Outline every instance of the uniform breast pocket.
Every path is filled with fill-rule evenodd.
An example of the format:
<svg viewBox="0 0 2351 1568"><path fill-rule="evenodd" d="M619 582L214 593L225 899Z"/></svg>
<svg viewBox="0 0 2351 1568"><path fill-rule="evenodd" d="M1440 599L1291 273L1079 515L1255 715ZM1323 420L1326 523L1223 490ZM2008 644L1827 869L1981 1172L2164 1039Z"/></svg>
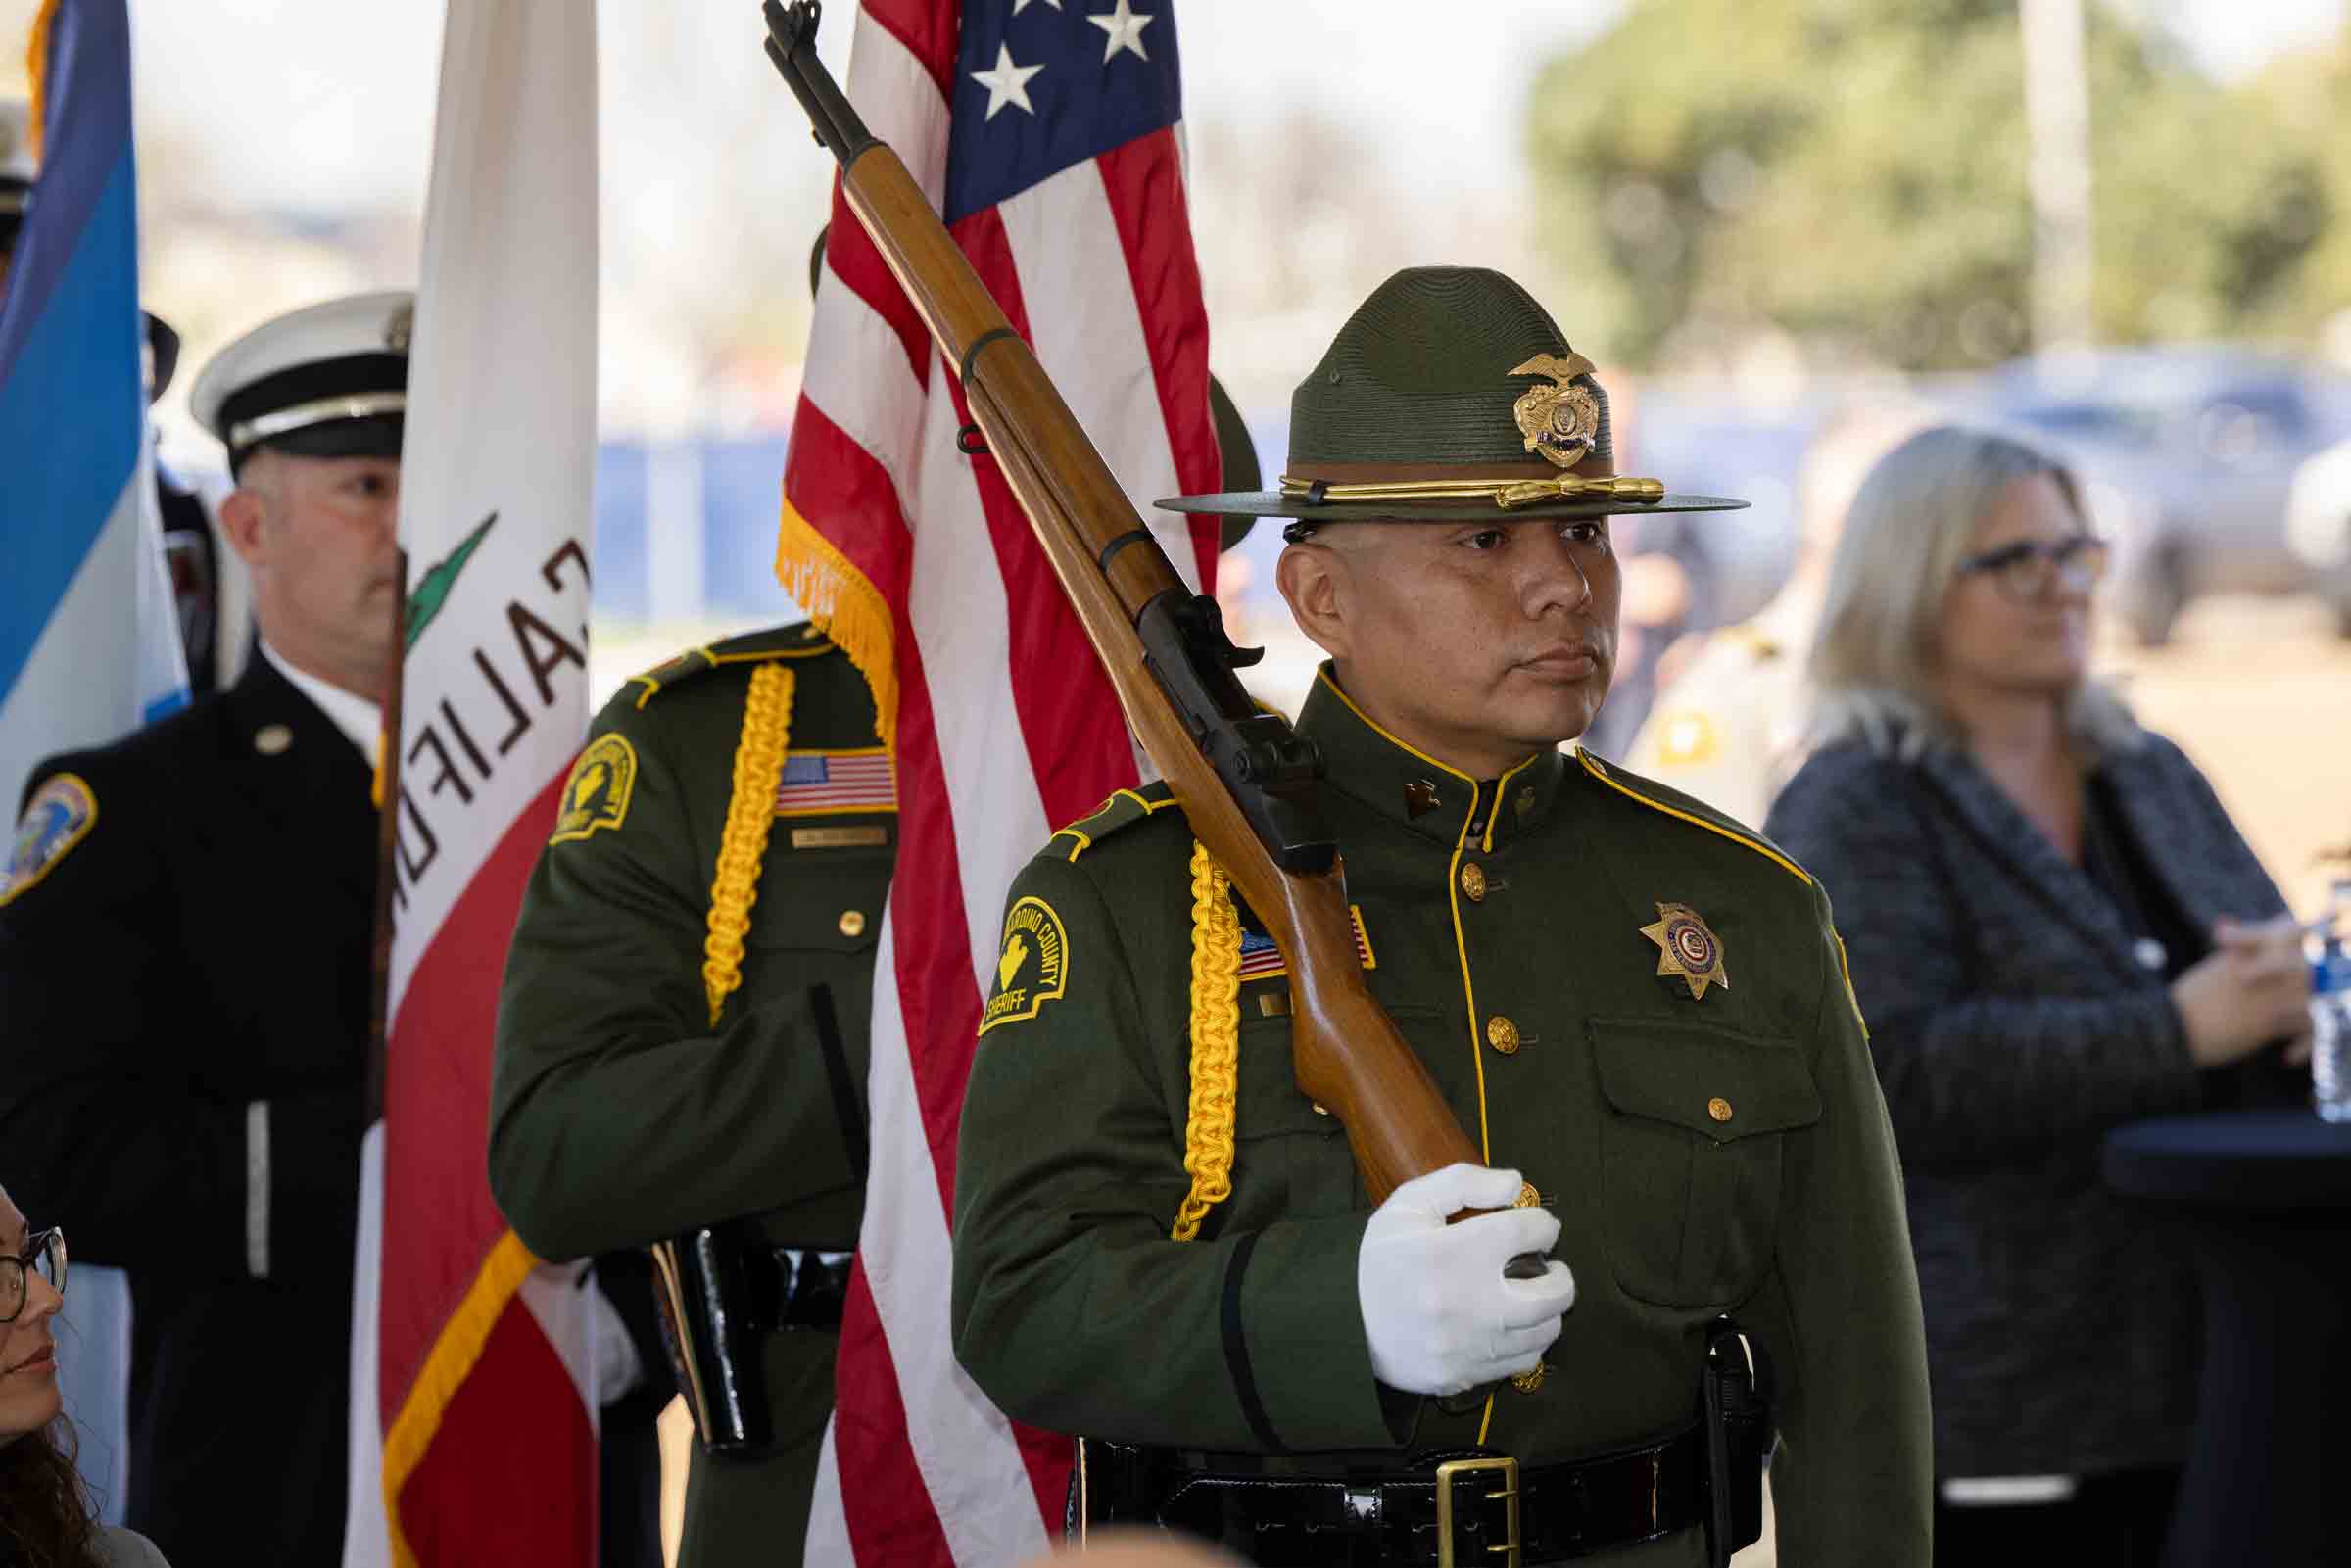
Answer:
<svg viewBox="0 0 2351 1568"><path fill-rule="evenodd" d="M861 1040L870 998L870 972L888 889L889 864L885 853L835 850L779 857L772 848L751 912L743 970L743 987L747 1000L756 1001L822 983L831 984L841 1025Z"/></svg>
<svg viewBox="0 0 2351 1568"><path fill-rule="evenodd" d="M1250 1214L1254 1223L1277 1217L1319 1217L1351 1212L1358 1202L1354 1164L1338 1120L1320 1110L1296 1086L1287 1017L1246 1019L1240 1030L1233 1178L1237 1212Z"/></svg>
<svg viewBox="0 0 2351 1568"><path fill-rule="evenodd" d="M1818 1122L1822 1108L1808 1068L1792 1040L1654 1019L1598 1019L1589 1029L1603 1098L1602 1165L1607 1230L1615 1278L1627 1295L1676 1308L1731 1306L1753 1292L1775 1250L1784 1145L1789 1132Z"/></svg>

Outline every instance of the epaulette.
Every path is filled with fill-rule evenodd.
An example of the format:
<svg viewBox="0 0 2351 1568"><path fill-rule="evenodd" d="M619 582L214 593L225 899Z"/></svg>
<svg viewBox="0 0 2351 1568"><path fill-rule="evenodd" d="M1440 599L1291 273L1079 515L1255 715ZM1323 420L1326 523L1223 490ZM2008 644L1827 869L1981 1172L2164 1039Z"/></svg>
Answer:
<svg viewBox="0 0 2351 1568"><path fill-rule="evenodd" d="M1755 832L1703 802L1661 784L1602 761L1580 747L1573 753L1587 775L1607 787L1656 812L1687 823L1727 839L1774 863L1809 887L1815 882L1809 874Z"/></svg>
<svg viewBox="0 0 2351 1568"><path fill-rule="evenodd" d="M646 672L629 678L639 689L634 705L641 710L656 695L712 670L727 666L814 658L839 651L837 645L812 623L805 622L752 632L684 651Z"/></svg>
<svg viewBox="0 0 2351 1568"><path fill-rule="evenodd" d="M1163 780L1143 785L1138 789L1122 789L1114 792L1091 814L1056 832L1048 849L1072 862L1100 840L1162 810L1181 807Z"/></svg>

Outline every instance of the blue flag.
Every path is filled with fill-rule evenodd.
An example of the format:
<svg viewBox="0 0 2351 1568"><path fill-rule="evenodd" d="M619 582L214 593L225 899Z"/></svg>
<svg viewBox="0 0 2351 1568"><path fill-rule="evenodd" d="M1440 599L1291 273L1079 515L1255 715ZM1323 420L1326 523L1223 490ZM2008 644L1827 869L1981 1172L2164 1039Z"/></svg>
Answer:
<svg viewBox="0 0 2351 1568"><path fill-rule="evenodd" d="M138 285L128 23L124 0L60 0L36 55L36 105L46 109L46 154L0 302L0 821L12 820L27 774L42 756L105 741L187 702L188 681L164 561L145 393ZM116 1269L76 1268L61 1382L81 1436L80 1469L104 1499L105 1518L120 1520L125 1492L125 1417L130 1304L124 1279Z"/></svg>
<svg viewBox="0 0 2351 1568"><path fill-rule="evenodd" d="M128 20L124 0L59 0L36 55L46 152L0 306L0 817L11 817L30 766L47 753L108 740L187 701L187 679L165 569L147 421L139 299Z"/></svg>

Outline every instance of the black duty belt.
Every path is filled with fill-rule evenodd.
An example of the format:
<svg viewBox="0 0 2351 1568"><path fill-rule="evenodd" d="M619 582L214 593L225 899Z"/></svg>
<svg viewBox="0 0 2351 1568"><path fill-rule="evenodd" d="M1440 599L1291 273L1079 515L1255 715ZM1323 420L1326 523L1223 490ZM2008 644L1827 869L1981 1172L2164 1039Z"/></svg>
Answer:
<svg viewBox="0 0 2351 1568"><path fill-rule="evenodd" d="M1705 1560L1716 1568L1760 1535L1762 1464L1774 1439L1768 1403L1769 1364L1763 1346L1726 1316L1705 1324L1697 1419L1672 1434L1571 1461L1532 1464L1485 1449L1422 1454L1402 1471L1316 1476L1219 1468L1214 1457L1081 1440L1068 1502L1072 1533L1118 1524L1156 1526L1205 1537L1264 1568L1460 1568L1470 1563L1500 1568L1569 1560L1703 1528Z"/></svg>
<svg viewBox="0 0 2351 1568"><path fill-rule="evenodd" d="M1478 1564L1501 1568L1567 1560L1650 1541L1705 1524L1707 1452L1702 1423L1656 1441L1574 1461L1537 1464L1480 1449L1423 1455L1408 1470L1334 1478L1192 1469L1176 1452L1087 1440L1081 1445L1075 1509L1089 1526L1143 1525L1178 1530L1218 1543L1263 1568Z"/></svg>

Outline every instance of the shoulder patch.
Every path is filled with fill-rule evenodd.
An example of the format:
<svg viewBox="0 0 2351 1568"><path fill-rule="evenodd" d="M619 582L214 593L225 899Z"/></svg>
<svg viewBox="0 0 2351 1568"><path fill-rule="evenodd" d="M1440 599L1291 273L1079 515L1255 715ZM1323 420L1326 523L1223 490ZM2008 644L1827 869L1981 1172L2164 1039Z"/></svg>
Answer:
<svg viewBox="0 0 2351 1568"><path fill-rule="evenodd" d="M1181 810L1181 804L1162 781L1138 788L1114 791L1093 813L1056 832L1051 842L1051 852L1073 862L1098 841L1160 811L1170 809Z"/></svg>
<svg viewBox="0 0 2351 1568"><path fill-rule="evenodd" d="M641 710L655 696L696 677L726 666L817 658L840 650L814 624L806 622L747 634L683 651L651 669L629 679L638 689L634 705Z"/></svg>
<svg viewBox="0 0 2351 1568"><path fill-rule="evenodd" d="M628 739L615 733L607 733L591 741L580 753L566 779L555 828L549 841L551 845L587 839L599 829L619 829L625 820L638 769L638 756Z"/></svg>
<svg viewBox="0 0 2351 1568"><path fill-rule="evenodd" d="M1061 918L1045 900L1029 894L1016 900L1007 914L996 974L998 983L985 1005L979 1032L982 1036L1001 1024L1034 1018L1046 1003L1063 997L1070 956L1067 932Z"/></svg>
<svg viewBox="0 0 2351 1568"><path fill-rule="evenodd" d="M4 870L0 870L0 907L5 905L42 879L87 834L99 814L95 794L85 780L73 773L61 773L45 780L29 798L18 826L11 855Z"/></svg>
<svg viewBox="0 0 2351 1568"><path fill-rule="evenodd" d="M1669 787L1607 764L1579 747L1574 755L1586 774L1601 784L1646 807L1730 840L1781 867L1808 887L1815 885L1809 874L1758 835L1705 804Z"/></svg>

